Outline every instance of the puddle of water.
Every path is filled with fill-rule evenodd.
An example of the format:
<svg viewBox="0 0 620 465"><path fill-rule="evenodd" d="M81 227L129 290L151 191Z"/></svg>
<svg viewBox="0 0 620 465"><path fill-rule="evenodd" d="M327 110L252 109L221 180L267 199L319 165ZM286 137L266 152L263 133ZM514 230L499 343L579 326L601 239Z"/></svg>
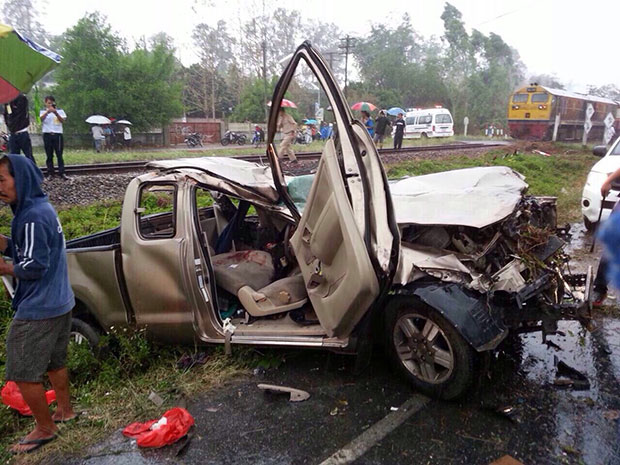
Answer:
<svg viewBox="0 0 620 465"><path fill-rule="evenodd" d="M583 463L607 463L615 455L619 424L606 419L603 414L608 410L620 408L620 401L618 385L620 370L620 321L613 318L603 318L596 321L598 328L592 333L584 331L578 322L566 321L558 323L558 329L566 334L565 336L551 336L547 338L560 346L562 350L552 349L541 343L541 336L537 333L521 335L522 355L521 374L542 390L554 391L543 414L552 417L555 430L550 432L555 439L558 456L565 454L563 448L569 447L579 451ZM556 360L561 360L587 376L591 389L580 391L559 388L553 385L556 374Z"/></svg>

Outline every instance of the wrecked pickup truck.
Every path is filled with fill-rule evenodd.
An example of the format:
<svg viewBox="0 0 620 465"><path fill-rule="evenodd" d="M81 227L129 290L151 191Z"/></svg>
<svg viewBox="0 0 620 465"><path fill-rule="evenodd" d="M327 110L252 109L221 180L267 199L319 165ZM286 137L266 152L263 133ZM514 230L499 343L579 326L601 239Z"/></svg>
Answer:
<svg viewBox="0 0 620 465"><path fill-rule="evenodd" d="M96 332L123 325L143 326L151 337L161 342L235 344L320 348L354 353L379 334L394 365L419 390L448 399L461 395L473 381L478 354L495 349L511 330L553 332L559 319L580 319L588 316L588 278L567 277L563 243L555 234L555 199L527 197L524 177L506 167L472 168L388 182L377 151L363 124L355 120L325 61L309 43L304 43L295 53L273 93L267 144L268 166L220 157L149 162L150 172L134 179L127 188L120 227L67 242L70 279L77 300L74 331L91 340ZM333 109L335 135L327 141L315 174L302 176L286 176L273 144L279 105L300 61L304 61L322 85Z"/></svg>

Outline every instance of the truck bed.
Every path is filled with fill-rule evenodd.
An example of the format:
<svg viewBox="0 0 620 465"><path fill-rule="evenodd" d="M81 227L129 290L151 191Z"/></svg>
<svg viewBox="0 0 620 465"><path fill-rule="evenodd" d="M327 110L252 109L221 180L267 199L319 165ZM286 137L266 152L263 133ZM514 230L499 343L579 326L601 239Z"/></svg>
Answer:
<svg viewBox="0 0 620 465"><path fill-rule="evenodd" d="M67 241L66 246L67 250L75 249L96 248L115 248L120 246L120 227L117 227L96 233Z"/></svg>

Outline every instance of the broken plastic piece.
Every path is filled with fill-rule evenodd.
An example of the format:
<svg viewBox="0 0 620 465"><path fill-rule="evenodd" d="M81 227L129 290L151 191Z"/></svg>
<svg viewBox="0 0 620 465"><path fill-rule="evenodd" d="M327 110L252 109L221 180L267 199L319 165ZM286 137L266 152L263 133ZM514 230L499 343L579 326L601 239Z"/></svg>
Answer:
<svg viewBox="0 0 620 465"><path fill-rule="evenodd" d="M311 395L307 392L302 390L284 386L280 386L268 384L258 384L257 387L262 390L273 393L285 393L290 394L289 400L292 402L299 402L307 400Z"/></svg>
<svg viewBox="0 0 620 465"><path fill-rule="evenodd" d="M156 406L161 407L162 404L163 406L164 401L158 394L153 391L151 391L148 397L148 399L152 401Z"/></svg>

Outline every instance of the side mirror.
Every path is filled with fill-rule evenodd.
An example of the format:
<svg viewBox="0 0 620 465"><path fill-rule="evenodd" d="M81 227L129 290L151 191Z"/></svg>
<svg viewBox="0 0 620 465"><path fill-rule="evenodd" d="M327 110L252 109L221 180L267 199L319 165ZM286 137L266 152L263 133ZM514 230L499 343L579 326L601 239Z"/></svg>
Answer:
<svg viewBox="0 0 620 465"><path fill-rule="evenodd" d="M607 146L603 145L598 145L600 146L595 146L593 149L593 155L600 157L601 157L605 156L608 150Z"/></svg>

